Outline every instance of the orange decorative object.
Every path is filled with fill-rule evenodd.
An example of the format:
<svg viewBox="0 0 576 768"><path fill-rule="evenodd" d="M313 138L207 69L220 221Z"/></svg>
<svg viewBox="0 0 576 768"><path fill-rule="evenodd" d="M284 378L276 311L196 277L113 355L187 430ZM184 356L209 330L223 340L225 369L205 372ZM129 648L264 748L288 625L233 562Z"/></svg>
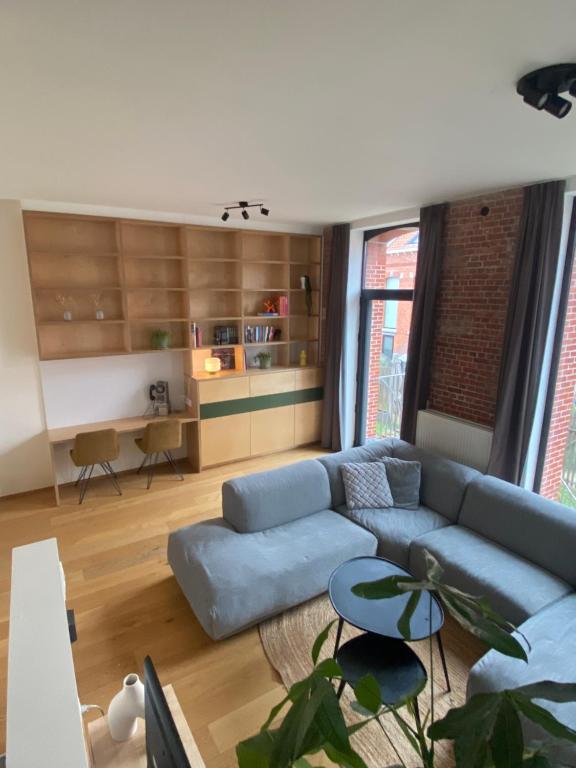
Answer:
<svg viewBox="0 0 576 768"><path fill-rule="evenodd" d="M265 299L263 302L264 312L269 313L273 313L277 312L277 308L275 299Z"/></svg>

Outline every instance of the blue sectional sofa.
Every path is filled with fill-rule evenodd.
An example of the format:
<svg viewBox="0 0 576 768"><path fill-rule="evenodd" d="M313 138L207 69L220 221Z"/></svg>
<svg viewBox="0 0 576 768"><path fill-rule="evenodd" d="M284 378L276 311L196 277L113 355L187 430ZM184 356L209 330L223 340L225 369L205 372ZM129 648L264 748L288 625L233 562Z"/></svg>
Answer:
<svg viewBox="0 0 576 768"><path fill-rule="evenodd" d="M418 577L424 574L424 551L429 550L442 565L447 582L468 592L486 597L495 609L518 627L533 645L529 665L489 652L471 669L468 694L517 686L540 679L576 680L576 513L557 503L393 438L282 468L227 481L222 489L223 517L183 528L169 535L168 558L176 578L205 631L214 639L224 638L326 591L330 574L337 565L355 556L377 554L399 563ZM384 456L419 461L423 467L418 509L347 510L340 468L343 463L374 461ZM576 704L549 705L562 721L576 728ZM561 746L562 761L576 766L576 749ZM544 734L525 722L529 737L541 739Z"/></svg>

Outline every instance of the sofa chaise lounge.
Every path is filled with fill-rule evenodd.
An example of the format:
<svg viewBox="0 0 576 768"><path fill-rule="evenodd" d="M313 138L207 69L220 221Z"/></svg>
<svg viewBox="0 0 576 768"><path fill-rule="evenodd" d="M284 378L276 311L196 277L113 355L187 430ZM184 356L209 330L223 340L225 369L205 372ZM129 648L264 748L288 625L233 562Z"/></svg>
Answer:
<svg viewBox="0 0 576 768"><path fill-rule="evenodd" d="M540 679L576 681L576 517L566 507L477 471L393 438L281 468L227 481L222 488L223 517L192 525L169 535L168 558L174 574L203 628L213 639L221 639L326 591L331 570L349 558L377 553L407 568L416 576L424 576L424 551L429 550L442 565L447 582L468 592L486 597L494 608L524 633L533 646L529 665L489 652L471 669L468 694L517 686ZM421 462L420 504L417 509L347 509L340 468L342 464L375 461L384 456ZM576 704L547 705L564 722L576 728ZM563 747L558 757L576 766L576 752L573 746ZM544 733L525 722L530 738L544 738Z"/></svg>

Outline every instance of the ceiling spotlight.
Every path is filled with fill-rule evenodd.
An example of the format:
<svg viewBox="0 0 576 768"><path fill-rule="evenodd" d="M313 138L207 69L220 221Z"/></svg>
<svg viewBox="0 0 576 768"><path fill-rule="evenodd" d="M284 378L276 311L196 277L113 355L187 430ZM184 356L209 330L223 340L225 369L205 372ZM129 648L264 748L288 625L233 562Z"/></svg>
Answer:
<svg viewBox="0 0 576 768"><path fill-rule="evenodd" d="M539 110L544 110L558 118L564 118L571 109L572 103L558 95L567 91L576 99L576 63L571 63L548 66L531 72L523 76L517 83L516 91L523 97L524 102Z"/></svg>
<svg viewBox="0 0 576 768"><path fill-rule="evenodd" d="M544 106L544 109L551 114L560 119L566 116L572 107L572 103L569 101L557 95L550 95L547 100Z"/></svg>
<svg viewBox="0 0 576 768"><path fill-rule="evenodd" d="M268 216L270 212L269 209L262 206L260 208L261 215Z"/></svg>
<svg viewBox="0 0 576 768"><path fill-rule="evenodd" d="M230 215L228 211L226 209L221 217L222 221L226 222L229 218Z"/></svg>
<svg viewBox="0 0 576 768"><path fill-rule="evenodd" d="M262 202L239 201L238 204L234 205L225 206L224 211L221 217L222 221L226 222L230 216L230 211L235 210L241 210L241 214L244 220L248 220L250 218L247 209L250 208L259 208L262 215L267 216L269 215L270 211Z"/></svg>
<svg viewBox="0 0 576 768"><path fill-rule="evenodd" d="M248 210L243 209L241 214L244 220L248 220L249 219L249 215L247 211Z"/></svg>

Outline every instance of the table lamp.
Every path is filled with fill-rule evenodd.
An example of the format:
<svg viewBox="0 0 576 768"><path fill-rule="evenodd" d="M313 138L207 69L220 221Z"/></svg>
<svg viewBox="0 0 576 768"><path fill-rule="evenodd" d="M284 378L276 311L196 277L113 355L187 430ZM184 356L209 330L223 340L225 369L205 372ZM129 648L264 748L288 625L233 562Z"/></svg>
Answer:
<svg viewBox="0 0 576 768"><path fill-rule="evenodd" d="M215 374L221 370L221 360L216 357L209 357L205 359L204 364L205 371L210 374Z"/></svg>

